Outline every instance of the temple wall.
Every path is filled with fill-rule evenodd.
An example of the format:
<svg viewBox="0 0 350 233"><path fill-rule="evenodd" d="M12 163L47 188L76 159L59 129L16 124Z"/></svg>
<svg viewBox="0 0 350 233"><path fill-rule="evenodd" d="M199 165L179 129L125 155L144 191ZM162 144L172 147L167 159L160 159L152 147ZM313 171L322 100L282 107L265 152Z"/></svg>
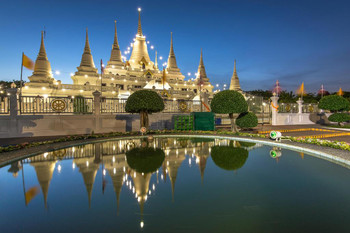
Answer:
<svg viewBox="0 0 350 233"><path fill-rule="evenodd" d="M106 114L98 115L92 114L90 115L34 115L0 116L0 138L28 137L37 136L44 136L67 135L82 134L99 133L137 131L140 129L139 114ZM150 129L173 129L173 116L178 114L173 114L159 113L149 115Z"/></svg>

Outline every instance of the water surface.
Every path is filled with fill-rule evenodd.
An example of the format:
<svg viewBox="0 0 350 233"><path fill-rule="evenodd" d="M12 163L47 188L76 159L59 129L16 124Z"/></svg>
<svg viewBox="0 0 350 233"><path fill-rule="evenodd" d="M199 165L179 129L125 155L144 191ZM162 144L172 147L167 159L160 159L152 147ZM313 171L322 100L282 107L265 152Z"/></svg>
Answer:
<svg viewBox="0 0 350 233"><path fill-rule="evenodd" d="M157 138L153 140L127 140L111 141L68 148L31 157L4 167L0 168L0 232L67 232L245 232L349 232L350 224L346 219L350 216L350 173L348 169L302 153L256 144L215 139Z"/></svg>

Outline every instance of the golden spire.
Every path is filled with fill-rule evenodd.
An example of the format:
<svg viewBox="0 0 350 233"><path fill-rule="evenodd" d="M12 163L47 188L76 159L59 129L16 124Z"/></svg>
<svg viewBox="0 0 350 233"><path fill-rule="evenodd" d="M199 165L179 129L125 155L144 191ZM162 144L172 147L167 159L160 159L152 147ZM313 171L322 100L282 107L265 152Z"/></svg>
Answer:
<svg viewBox="0 0 350 233"><path fill-rule="evenodd" d="M141 8L138 8L139 13L139 17L138 30L136 37L134 39L133 47L131 55L129 59L129 63L131 67L131 68L142 69L149 69L153 70L154 68L154 64L150 59L148 52L146 40L145 35L144 37L142 33L141 22L141 18L140 14Z"/></svg>
<svg viewBox="0 0 350 233"><path fill-rule="evenodd" d="M35 62L33 75L29 77L30 82L49 83L53 83L54 79L52 76L52 72L50 63L48 60L45 48L44 41L44 35L43 37L44 32L42 30L41 35L41 40L40 49L37 58Z"/></svg>
<svg viewBox="0 0 350 233"><path fill-rule="evenodd" d="M155 51L155 69L158 69L157 54L157 51Z"/></svg>
<svg viewBox="0 0 350 233"><path fill-rule="evenodd" d="M139 17L138 20L138 26L137 35L139 36L143 36L142 32L141 21L141 17L140 12L141 14L141 8L138 8Z"/></svg>
<svg viewBox="0 0 350 233"><path fill-rule="evenodd" d="M236 60L234 60L234 71L232 76L231 79L230 87L229 88L230 90L241 91L241 89L240 85L239 80L236 69Z"/></svg>
<svg viewBox="0 0 350 233"><path fill-rule="evenodd" d="M117 21L115 19L115 25L114 42L112 48L110 59L108 63L111 63L107 65L122 65L122 58L121 53L118 42L117 35L117 27L116 23ZM110 62L114 62L113 64ZM117 62L119 63L114 63Z"/></svg>
<svg viewBox="0 0 350 233"><path fill-rule="evenodd" d="M117 23L116 25L117 21L115 19L114 23L115 21L115 31L114 38L113 49L119 49L119 47L117 37Z"/></svg>
<svg viewBox="0 0 350 233"><path fill-rule="evenodd" d="M179 70L177 66L176 58L174 53L173 44L173 35L171 31L171 37L170 50L168 59L167 64L167 69L176 69L176 71L180 71Z"/></svg>
<svg viewBox="0 0 350 233"><path fill-rule="evenodd" d="M82 56L80 67L84 66L85 67L95 68L95 66L91 52L91 51L89 43L88 32L88 28L86 28L86 39L85 43L84 52Z"/></svg>
<svg viewBox="0 0 350 233"><path fill-rule="evenodd" d="M45 32L41 31L41 43L39 53L37 59L38 60L48 60L47 58L46 49L45 51L44 39L43 35L44 33Z"/></svg>
<svg viewBox="0 0 350 233"><path fill-rule="evenodd" d="M199 65L197 74L197 78L201 78L204 81L209 81L209 79L207 77L204 64L203 59L203 54L202 49L201 47L201 52Z"/></svg>

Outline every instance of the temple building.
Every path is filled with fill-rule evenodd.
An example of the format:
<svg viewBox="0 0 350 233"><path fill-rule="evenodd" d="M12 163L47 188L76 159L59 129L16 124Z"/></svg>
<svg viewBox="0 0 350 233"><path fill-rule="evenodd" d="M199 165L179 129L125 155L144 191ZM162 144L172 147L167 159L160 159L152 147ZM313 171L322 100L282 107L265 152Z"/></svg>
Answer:
<svg viewBox="0 0 350 233"><path fill-rule="evenodd" d="M191 100L199 97L199 93L208 93L212 98L214 88L206 74L203 58L203 52L201 51L197 75L194 80L186 80L177 64L177 60L175 55L173 33L170 33L170 44L169 55L166 63L159 67L157 59L157 52L153 62L149 55L146 38L143 33L141 21L141 8L138 11L138 20L137 33L132 44L132 51L129 59L123 57L119 46L117 32L117 23L115 20L114 31L114 38L112 46L111 55L105 68L101 60L101 73L99 73L94 61L88 35L88 31L86 28L85 45L79 66L74 74L70 74L74 84L64 84L54 78L45 48L43 35L42 34L40 48L38 56L36 60L33 75L29 77L29 82L25 84L22 93L25 96L77 96L92 97L92 93L97 90L102 92L102 96L107 97L122 98L126 98L135 91L143 89L150 89L156 91L165 98Z"/></svg>

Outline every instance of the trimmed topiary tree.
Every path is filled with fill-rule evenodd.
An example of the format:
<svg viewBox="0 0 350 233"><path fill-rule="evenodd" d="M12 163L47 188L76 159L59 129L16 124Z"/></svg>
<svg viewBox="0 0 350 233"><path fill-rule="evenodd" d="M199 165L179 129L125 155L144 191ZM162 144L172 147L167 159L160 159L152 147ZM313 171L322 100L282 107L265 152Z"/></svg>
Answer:
<svg viewBox="0 0 350 233"><path fill-rule="evenodd" d="M328 121L334 122L338 122L338 126L339 125L343 122L349 121L349 115L345 113L341 113L341 112L350 110L350 102L345 98L341 96L337 95L330 95L322 98L319 103L318 108L321 109L328 110L335 113L328 117Z"/></svg>
<svg viewBox="0 0 350 233"><path fill-rule="evenodd" d="M244 112L246 113L241 113L238 117L236 121L236 123L240 128L245 129L256 127L258 124L258 119L256 115L254 113L250 112Z"/></svg>
<svg viewBox="0 0 350 233"><path fill-rule="evenodd" d="M248 110L248 105L243 95L240 93L236 91L230 90L226 90L220 92L216 94L215 95L211 102L211 108L212 112L219 114L229 114L229 116L231 120L231 129L233 132L237 132L237 128L235 122L238 115L238 114L249 111Z"/></svg>
<svg viewBox="0 0 350 233"><path fill-rule="evenodd" d="M322 98L319 103L318 106L319 109L328 110L332 112L336 112L349 111L350 109L350 104L348 100L341 96L337 95L330 95Z"/></svg>
<svg viewBox="0 0 350 233"><path fill-rule="evenodd" d="M149 90L139 90L130 95L126 102L125 109L126 112L133 113L139 113L140 115L140 126L148 128L149 126L149 121L148 114L161 111L164 110L164 104L163 100L156 92Z"/></svg>
<svg viewBox="0 0 350 233"><path fill-rule="evenodd" d="M242 148L237 148L230 146L215 146L211 148L211 155L212 159L217 166L223 169L228 170L237 170L242 167L245 163L248 157L249 152L246 149Z"/></svg>
<svg viewBox="0 0 350 233"><path fill-rule="evenodd" d="M341 125L341 123L345 122L350 121L350 115L349 115L346 113L334 113L328 117L328 120L332 122L337 122L340 127Z"/></svg>
<svg viewBox="0 0 350 233"><path fill-rule="evenodd" d="M147 147L143 147L145 148L134 148L129 151L126 152L127 164L128 162L129 167L139 173L148 173L155 172L162 164L164 160L165 156L165 154L163 150L159 148Z"/></svg>

